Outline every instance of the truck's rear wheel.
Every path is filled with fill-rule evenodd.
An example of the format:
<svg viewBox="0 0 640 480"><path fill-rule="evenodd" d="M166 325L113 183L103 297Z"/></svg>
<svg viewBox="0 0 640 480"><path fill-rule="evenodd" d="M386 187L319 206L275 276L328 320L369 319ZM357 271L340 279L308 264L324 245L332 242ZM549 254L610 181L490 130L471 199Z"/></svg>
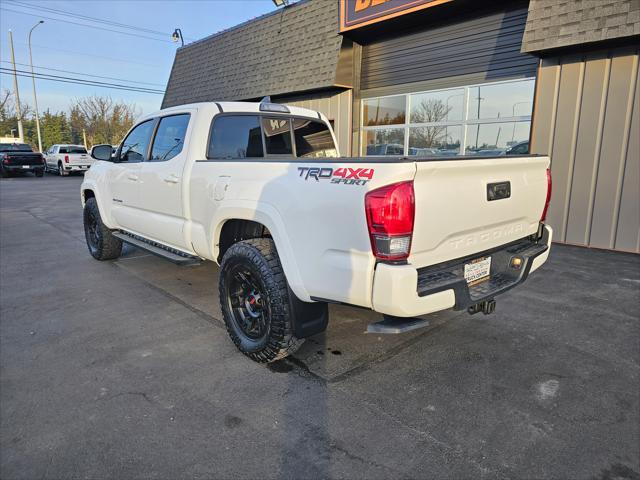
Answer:
<svg viewBox="0 0 640 480"><path fill-rule="evenodd" d="M98 260L111 260L119 257L122 249L122 241L112 235L111 231L103 224L95 198L89 198L85 204L83 215L85 236L88 248L92 256Z"/></svg>
<svg viewBox="0 0 640 480"><path fill-rule="evenodd" d="M68 176L69 174L69 172L65 171L61 162L58 165L58 172L59 176Z"/></svg>
<svg viewBox="0 0 640 480"><path fill-rule="evenodd" d="M281 359L296 351L305 340L297 339L293 334L291 312L288 289L285 276L280 263L274 243L271 239L261 238L242 241L231 246L222 259L219 280L219 293L222 312L227 330L233 342L240 351L255 361L265 363Z"/></svg>

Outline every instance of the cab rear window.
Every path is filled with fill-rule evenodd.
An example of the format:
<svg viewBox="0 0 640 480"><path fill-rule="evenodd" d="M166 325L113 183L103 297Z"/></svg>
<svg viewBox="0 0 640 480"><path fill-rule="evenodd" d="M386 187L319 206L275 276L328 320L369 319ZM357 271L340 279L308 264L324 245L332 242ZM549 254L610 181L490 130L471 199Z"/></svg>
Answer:
<svg viewBox="0 0 640 480"><path fill-rule="evenodd" d="M336 158L338 154L330 128L324 123L311 119L295 117L263 115L243 115L223 114L214 119L210 134L207 158L212 159L230 159L261 158L267 156L284 156L306 158Z"/></svg>
<svg viewBox="0 0 640 480"><path fill-rule="evenodd" d="M62 154L86 154L87 150L83 147L77 146L66 146L62 147L62 145L59 149L59 153Z"/></svg>
<svg viewBox="0 0 640 480"><path fill-rule="evenodd" d="M216 118L212 126L209 142L207 157L211 159L239 159L260 157L264 157L259 116L247 115L227 115Z"/></svg>
<svg viewBox="0 0 640 480"><path fill-rule="evenodd" d="M296 151L296 156L304 158L314 158L337 157L337 152L332 135L328 127L323 123L307 119L293 118L293 127Z"/></svg>

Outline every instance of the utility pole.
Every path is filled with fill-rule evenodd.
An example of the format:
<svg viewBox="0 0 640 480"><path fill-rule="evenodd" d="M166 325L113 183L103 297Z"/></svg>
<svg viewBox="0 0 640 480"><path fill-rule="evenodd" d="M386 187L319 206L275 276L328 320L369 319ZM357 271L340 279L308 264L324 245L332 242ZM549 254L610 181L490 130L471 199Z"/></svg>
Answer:
<svg viewBox="0 0 640 480"><path fill-rule="evenodd" d="M87 144L86 132L84 128L83 129L82 131L83 135L83 140L85 149L88 149Z"/></svg>
<svg viewBox="0 0 640 480"><path fill-rule="evenodd" d="M16 110L18 121L18 136L21 143L24 142L24 134L22 120L21 108L20 101L16 68L14 50L12 31L10 29L8 33L11 54L11 58L13 66L14 83L14 87L16 98Z"/></svg>
<svg viewBox="0 0 640 480"><path fill-rule="evenodd" d="M28 41L30 61L32 77L33 87L34 101L36 121L37 133L39 152L42 152L42 143L40 126L39 117L38 106L36 92L36 88L32 57L31 40L31 35L34 29L44 22L42 19L37 24L32 27L29 33L28 37Z"/></svg>

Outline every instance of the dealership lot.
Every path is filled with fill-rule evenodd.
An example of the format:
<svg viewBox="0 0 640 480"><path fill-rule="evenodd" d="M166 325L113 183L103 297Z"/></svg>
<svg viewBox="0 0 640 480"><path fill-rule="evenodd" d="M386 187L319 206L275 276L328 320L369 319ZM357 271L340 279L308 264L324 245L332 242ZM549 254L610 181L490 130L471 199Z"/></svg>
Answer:
<svg viewBox="0 0 640 480"><path fill-rule="evenodd" d="M498 298L496 314L487 317L447 312L430 317L430 327L401 336L366 335L366 325L380 317L364 310L335 306L327 333L310 339L293 358L267 367L253 363L237 352L224 330L217 301L217 268L211 264L183 268L129 247L118 261L101 263L92 259L85 246L79 197L80 177L26 177L0 181L0 477L5 478L113 477L360 478L640 478L640 328L637 309L640 292L640 256L556 245L548 263L522 286Z"/></svg>

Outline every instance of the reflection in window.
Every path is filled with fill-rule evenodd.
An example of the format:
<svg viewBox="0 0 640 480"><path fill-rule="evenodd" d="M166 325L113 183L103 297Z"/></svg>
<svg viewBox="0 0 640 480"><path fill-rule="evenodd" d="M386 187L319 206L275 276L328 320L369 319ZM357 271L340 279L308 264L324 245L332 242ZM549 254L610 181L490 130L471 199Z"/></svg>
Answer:
<svg viewBox="0 0 640 480"><path fill-rule="evenodd" d="M148 120L135 127L129 134L123 143L120 156L120 161L124 162L133 163L141 162L145 159L153 130L154 124L154 120Z"/></svg>
<svg viewBox="0 0 640 480"><path fill-rule="evenodd" d="M337 157L337 153L331 133L325 124L320 122L304 119L293 119L293 126L297 157L315 158L332 157Z"/></svg>
<svg viewBox="0 0 640 480"><path fill-rule="evenodd" d="M290 123L288 118L264 117L262 120L262 125L265 138L266 153L272 155L293 155L292 149Z"/></svg>
<svg viewBox="0 0 640 480"><path fill-rule="evenodd" d="M443 155L466 154L500 155L519 142L529 142L529 126L532 113L535 79L525 79L490 84L474 85L450 89L410 94L408 100L410 111L405 119L405 101L407 97L403 95L363 100L363 124L364 152L369 155L380 154L390 155L404 145L405 134L409 136L407 149L402 148L402 155ZM393 128L379 129L377 125L393 125Z"/></svg>
<svg viewBox="0 0 640 480"><path fill-rule="evenodd" d="M263 150L261 130L258 116L246 115L240 115L236 116L219 116L214 122L212 129L208 151L208 158L229 159L251 158L256 157L263 157Z"/></svg>
<svg viewBox="0 0 640 480"><path fill-rule="evenodd" d="M470 120L481 119L492 119L519 116L530 116L532 112L535 80L522 81L487 85L474 86L469 89L469 108L468 117Z"/></svg>
<svg viewBox="0 0 640 480"><path fill-rule="evenodd" d="M429 123L459 121L463 120L464 108L464 89L455 89L436 92L429 92L420 94L412 95L410 100L411 108L411 112L410 119L411 123Z"/></svg>
<svg viewBox="0 0 640 480"><path fill-rule="evenodd" d="M157 129L152 149L151 161L167 161L179 154L182 150L184 143L187 127L189 123L190 114L182 114L180 115L174 115L162 118Z"/></svg>
<svg viewBox="0 0 640 480"><path fill-rule="evenodd" d="M451 156L456 155L460 152L461 138L461 126L455 126L414 127L410 129L409 138L409 155L426 156Z"/></svg>
<svg viewBox="0 0 640 480"><path fill-rule="evenodd" d="M405 96L395 96L368 100L364 100L363 105L364 124L367 126L384 125L401 124L405 122Z"/></svg>
<svg viewBox="0 0 640 480"><path fill-rule="evenodd" d="M521 142L528 141L530 129L530 122L493 123L478 124L468 126L466 152L469 155L495 155L504 154L507 148L515 145Z"/></svg>
<svg viewBox="0 0 640 480"><path fill-rule="evenodd" d="M395 129L382 129L370 130L366 132L366 155L403 155L404 149L404 129L393 128Z"/></svg>

